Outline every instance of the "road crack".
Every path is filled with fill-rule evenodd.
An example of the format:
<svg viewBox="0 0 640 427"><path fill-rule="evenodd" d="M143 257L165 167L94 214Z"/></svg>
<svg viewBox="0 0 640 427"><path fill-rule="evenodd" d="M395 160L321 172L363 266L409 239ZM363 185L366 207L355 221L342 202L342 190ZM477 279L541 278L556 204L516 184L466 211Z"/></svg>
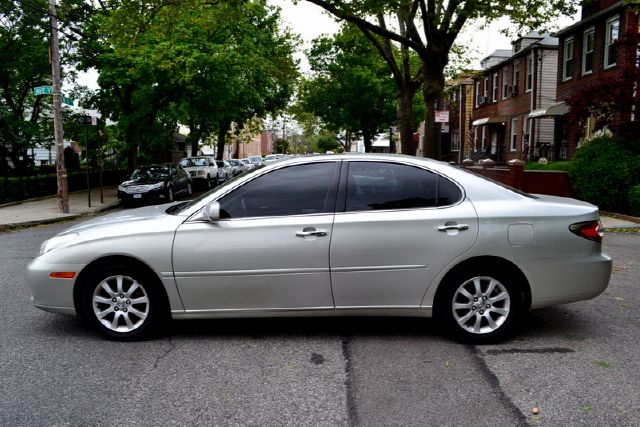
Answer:
<svg viewBox="0 0 640 427"><path fill-rule="evenodd" d="M169 348L162 354L157 357L154 363L153 369L157 369L159 363L169 355L176 347L170 336L167 338L167 343L169 344Z"/></svg>
<svg viewBox="0 0 640 427"><path fill-rule="evenodd" d="M518 426L528 426L527 418L504 391L501 386L499 379L488 366L480 350L475 346L468 346L478 366L480 371L486 379L489 384L495 391L498 395L499 399L518 421Z"/></svg>
<svg viewBox="0 0 640 427"><path fill-rule="evenodd" d="M356 404L355 400L354 383L351 350L350 344L351 338L349 337L342 337L342 351L345 362L345 376L346 398L347 413L348 419L347 421L349 426L355 426L359 424Z"/></svg>

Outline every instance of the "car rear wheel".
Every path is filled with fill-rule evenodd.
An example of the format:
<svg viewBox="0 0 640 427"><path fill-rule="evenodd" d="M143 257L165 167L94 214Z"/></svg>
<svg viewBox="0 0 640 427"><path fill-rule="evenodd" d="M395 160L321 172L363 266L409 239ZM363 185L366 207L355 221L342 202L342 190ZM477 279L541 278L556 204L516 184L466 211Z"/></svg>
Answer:
<svg viewBox="0 0 640 427"><path fill-rule="evenodd" d="M470 271L461 272L447 281L446 286L437 303L436 308L438 315L452 333L459 339L465 342L475 344L485 344L498 342L505 338L512 332L514 325L522 310L522 298L517 286L516 281L505 272L488 269L475 269Z"/></svg>
<svg viewBox="0 0 640 427"><path fill-rule="evenodd" d="M105 268L93 274L85 286L83 295L84 313L88 317L91 324L99 333L111 339L125 341L140 340L151 336L158 331L164 317L164 313L161 295L157 288L154 280L146 274L131 267L123 265Z"/></svg>

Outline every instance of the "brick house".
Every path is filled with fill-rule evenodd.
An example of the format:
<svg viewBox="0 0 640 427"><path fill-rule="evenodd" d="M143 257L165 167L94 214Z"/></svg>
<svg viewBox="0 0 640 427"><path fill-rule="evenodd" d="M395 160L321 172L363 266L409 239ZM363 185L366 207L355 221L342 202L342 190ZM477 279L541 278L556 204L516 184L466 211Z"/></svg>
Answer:
<svg viewBox="0 0 640 427"><path fill-rule="evenodd" d="M553 156L554 120L537 111L556 105L556 80L558 45L558 39L547 34L530 33L512 42L512 50L498 50L481 61L482 71L474 79L474 104L471 131L472 135L470 159L477 160L488 157L500 163L515 159L525 159Z"/></svg>
<svg viewBox="0 0 640 427"><path fill-rule="evenodd" d="M594 84L602 77L621 78L625 66L637 64L639 52L635 44L618 43L619 39L635 36L639 33L638 15L631 7L628 2L611 0L597 0L583 4L580 21L555 33L559 40L559 60L557 70L557 100L563 102L579 91ZM591 117L581 124L569 123L568 116L556 115L556 138L559 147L564 147L558 154L558 158L571 158L581 143L594 135L594 121ZM616 118L617 123L631 120L632 111L625 111Z"/></svg>

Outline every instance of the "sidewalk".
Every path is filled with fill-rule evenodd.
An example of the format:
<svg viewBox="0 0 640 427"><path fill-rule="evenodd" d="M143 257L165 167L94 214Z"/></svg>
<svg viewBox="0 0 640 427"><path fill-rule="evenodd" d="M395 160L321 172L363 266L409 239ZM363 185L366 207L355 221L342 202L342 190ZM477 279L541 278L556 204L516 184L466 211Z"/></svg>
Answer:
<svg viewBox="0 0 640 427"><path fill-rule="evenodd" d="M100 188L91 189L91 207L88 206L88 200L87 191L74 192L69 194L69 214L62 214L58 208L58 197L54 196L29 200L22 202L0 205L0 232L12 229L69 220L85 215L98 213L118 206L117 193L117 187L112 187L103 187L103 203L100 203Z"/></svg>
<svg viewBox="0 0 640 427"><path fill-rule="evenodd" d="M0 205L0 232L12 229L69 220L82 216L101 212L118 206L117 193L117 187L103 187L103 203L100 203L100 188L92 189L91 194L91 207L88 207L87 191L81 191L69 194L69 214L60 213L57 205L58 201L57 196L53 196L16 203ZM605 229L640 228L640 219L626 216L607 213L601 213L601 220Z"/></svg>

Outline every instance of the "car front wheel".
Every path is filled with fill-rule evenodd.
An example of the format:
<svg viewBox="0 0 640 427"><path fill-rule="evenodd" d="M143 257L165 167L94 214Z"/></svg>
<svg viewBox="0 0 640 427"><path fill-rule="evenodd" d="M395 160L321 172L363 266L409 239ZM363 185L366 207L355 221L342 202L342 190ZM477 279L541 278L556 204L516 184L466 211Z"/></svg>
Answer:
<svg viewBox="0 0 640 427"><path fill-rule="evenodd" d="M83 297L84 311L92 326L100 333L108 338L123 341L130 341L148 338L157 332L159 326L162 322L164 313L161 295L151 277L136 269L122 265L105 268L92 275L84 289Z"/></svg>
<svg viewBox="0 0 640 427"><path fill-rule="evenodd" d="M511 333L515 323L522 310L522 299L515 280L505 273L491 270L485 271L479 270L465 272L456 275L448 281L441 297L438 301L436 309L439 316L451 332L459 339L465 342L475 344L486 344L501 341Z"/></svg>

